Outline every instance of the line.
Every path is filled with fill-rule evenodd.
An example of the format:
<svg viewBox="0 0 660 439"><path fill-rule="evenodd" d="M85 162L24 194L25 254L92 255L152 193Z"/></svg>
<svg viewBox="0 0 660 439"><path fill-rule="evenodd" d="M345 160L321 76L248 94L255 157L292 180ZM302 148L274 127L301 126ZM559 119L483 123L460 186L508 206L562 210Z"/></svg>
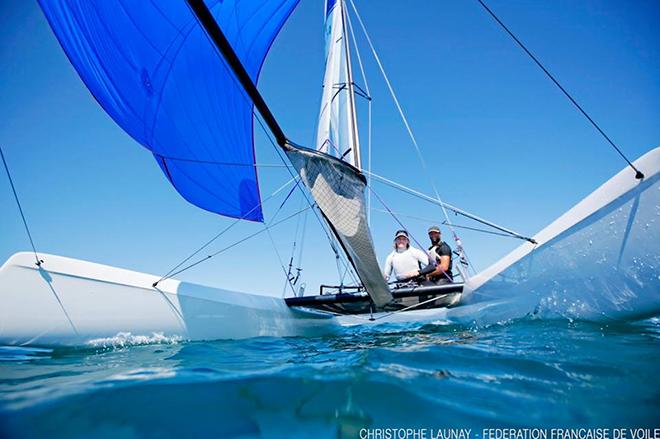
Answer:
<svg viewBox="0 0 660 439"><path fill-rule="evenodd" d="M22 220L30 242L31 246L33 250L37 266L41 265L43 261L39 257L37 253L31 233L27 222L12 178L9 169L8 165L1 147L0 148L0 156L2 160L6 173L10 183L13 194L21 216Z"/></svg>
<svg viewBox="0 0 660 439"><path fill-rule="evenodd" d="M508 28L482 0L477 0L482 6L523 50L552 81L597 130L616 151L628 164L636 172L635 179L644 179L644 174L639 170L633 164L623 153L620 149L600 127L587 113L568 92L527 48Z"/></svg>

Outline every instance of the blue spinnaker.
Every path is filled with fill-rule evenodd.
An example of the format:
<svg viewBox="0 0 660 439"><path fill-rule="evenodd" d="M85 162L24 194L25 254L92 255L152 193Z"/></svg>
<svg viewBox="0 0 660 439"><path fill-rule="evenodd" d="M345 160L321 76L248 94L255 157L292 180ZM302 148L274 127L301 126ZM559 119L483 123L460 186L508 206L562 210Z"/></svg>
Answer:
<svg viewBox="0 0 660 439"><path fill-rule="evenodd" d="M170 182L185 199L198 207L223 215L255 221L263 221L255 162L253 139L253 105L212 43L184 0L40 0L40 4L54 32L80 77L103 108L128 134L151 151ZM208 0L207 5L255 84L266 55L277 34L299 0Z"/></svg>

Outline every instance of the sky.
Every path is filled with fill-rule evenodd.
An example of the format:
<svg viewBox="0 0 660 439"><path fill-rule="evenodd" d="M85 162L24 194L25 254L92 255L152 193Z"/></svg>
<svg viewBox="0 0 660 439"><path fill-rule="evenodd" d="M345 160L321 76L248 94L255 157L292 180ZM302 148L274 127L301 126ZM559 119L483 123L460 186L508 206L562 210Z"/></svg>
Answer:
<svg viewBox="0 0 660 439"><path fill-rule="evenodd" d="M443 200L526 235L535 234L624 167L625 162L474 0L434 1L354 0L420 145L428 172L422 167L363 37L357 36L373 101L372 172L431 195L434 181ZM121 130L94 100L61 50L36 1L1 0L0 17L0 139L38 250L149 273L163 274L233 221L191 206L169 185L150 153ZM598 0L516 1L490 0L486 3L549 69L632 160L660 144L660 1L646 0L631 2ZM258 87L289 138L302 145L313 145L320 102L324 52L322 0L302 0L269 52ZM297 252L302 247L302 278L310 294L322 283L337 283L334 255L317 221L310 213L305 222L292 219L183 273L178 278L217 287L280 296L285 288L282 264L287 267L296 230L306 223L304 242L297 240ZM439 208L374 182L373 189L422 245L427 245L426 228L445 220ZM30 247L6 176L0 172L0 262ZM457 229L476 272L484 269L522 243L514 239ZM371 221L376 250L381 262L391 250L393 234L399 226L377 200L372 200ZM243 221L199 255L215 252L265 227ZM259 182L263 199L291 178L283 167L262 167ZM257 163L281 164L264 133L255 132ZM277 218L282 218L303 206L301 195L295 192ZM286 190L263 206L267 224L283 200ZM367 139L366 104L358 99L362 145ZM476 226L467 220L451 215L454 224ZM451 244L448 228L443 225L444 237Z"/></svg>

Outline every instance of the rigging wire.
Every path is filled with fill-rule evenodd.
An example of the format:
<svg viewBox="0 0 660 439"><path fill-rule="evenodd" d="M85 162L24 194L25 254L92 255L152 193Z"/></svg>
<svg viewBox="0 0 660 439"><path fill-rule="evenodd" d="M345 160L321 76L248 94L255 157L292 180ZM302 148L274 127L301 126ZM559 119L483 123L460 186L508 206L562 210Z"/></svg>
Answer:
<svg viewBox="0 0 660 439"><path fill-rule="evenodd" d="M176 270L225 233L261 205L281 191L284 187L293 181L296 181L296 185L301 191L309 206L313 210L318 221L324 231L337 258L341 257L322 221L314 207L315 206L309 199L303 188L299 185L298 176L294 174L285 160L282 156L282 152L269 133L257 112L253 108L253 114L259 125L266 135L269 141L276 151L278 156L282 162L282 167L286 168L290 175L291 179L270 196L264 199L251 210L240 218L235 219L235 221L212 238L191 254L179 263L152 285L155 287L162 281L182 272L191 267L191 265L181 270L177 271ZM278 143L281 141L285 143L286 139L276 123L273 125L274 119L268 110L269 119L265 122L272 128L274 127L279 129L273 131L273 135L277 136ZM253 104L255 98L244 89L245 93L239 94L248 104ZM239 90L244 88L242 82L233 74L229 75L235 80ZM229 73L234 72L229 65L225 64L224 59L220 56L223 65ZM203 260L192 264L193 266L203 262ZM261 104L265 105L262 99ZM259 106L260 112L262 106Z"/></svg>
<svg viewBox="0 0 660 439"><path fill-rule="evenodd" d="M285 297L286 291L286 282L291 283L293 266L296 249L299 230L300 228L301 217L299 216L296 221L295 231L294 231L290 257L289 256L288 269L285 275L286 280L285 281L282 293L282 297ZM303 203L302 197L300 203L300 207L302 207ZM294 294L295 297L295 291Z"/></svg>
<svg viewBox="0 0 660 439"><path fill-rule="evenodd" d="M223 235L255 210L274 197L291 183L296 181L296 176L282 185L266 198L262 200L249 211L239 218L234 219L231 224L230 224L218 233L171 269L151 286L155 287L162 281L171 277L176 273L173 272L191 259L200 252Z"/></svg>
<svg viewBox="0 0 660 439"><path fill-rule="evenodd" d="M295 289L288 275L284 264L273 237L270 231L270 227L264 222L264 226L270 241L272 245L276 255L285 277L285 287L287 282L291 288L293 294L295 297Z"/></svg>
<svg viewBox="0 0 660 439"><path fill-rule="evenodd" d="M291 251L286 278L282 293L282 297L284 297L286 293L286 282L292 283L295 286L299 281L302 269L301 267L302 261L302 251L304 244L304 237L306 225L307 213L306 211L305 214L297 218L293 241ZM295 275L293 275L294 265L296 258L296 251L298 246L299 234L301 227L301 221L302 223L302 231L300 234L300 245L298 262ZM299 208L302 208L304 200L301 196ZM296 295L294 291L294 296Z"/></svg>
<svg viewBox="0 0 660 439"><path fill-rule="evenodd" d="M43 260L39 258L28 224L19 199L13 180L10 173L9 168L7 163L1 145L0 147L0 156L2 159L3 164L17 205L28 237L34 254L37 266L41 266Z"/></svg>
<svg viewBox="0 0 660 439"><path fill-rule="evenodd" d="M430 182L436 197L439 203L446 220L458 247L462 253L464 253L460 239L451 224L451 221L444 204L441 199L434 180L426 165L420 148L414 135L410 125L405 115L394 90L391 84L373 44L362 19L354 4L353 0L349 0L356 17L379 68L394 102L410 137L421 165ZM462 278L467 279L467 277L461 272ZM459 271L463 271L458 265Z"/></svg>
<svg viewBox="0 0 660 439"><path fill-rule="evenodd" d="M561 91L593 126L636 173L634 178L639 179L644 179L644 174L638 169L634 165L624 154L621 150L601 128L574 98L543 65L538 59L512 32L484 2L483 0L476 0L486 11L504 30L517 44L534 62Z"/></svg>
<svg viewBox="0 0 660 439"><path fill-rule="evenodd" d="M266 230L274 251L281 267L286 278L285 282L284 291L286 291L286 283L290 283L289 284L295 297L295 290L293 285L290 280L286 269L280 254L275 243L274 239L265 220L263 224ZM275 220L279 213L291 196L296 188L295 185L289 192L276 211L272 218L273 222ZM299 216L296 221L299 222Z"/></svg>
<svg viewBox="0 0 660 439"><path fill-rule="evenodd" d="M308 216L306 211L303 217L303 223L300 243L298 257L298 266L297 270L298 270L297 276L299 276L302 269L301 264L302 266L302 259L304 247L305 235L306 237L307 218Z"/></svg>
<svg viewBox="0 0 660 439"><path fill-rule="evenodd" d="M465 211L448 203L441 202L432 197L381 176L377 174L372 174L373 178L387 185L416 197L434 204L442 204L444 207L458 215L460 215L500 231L518 239L527 241L533 244L538 244L533 238L527 237L521 234L488 221L480 217Z"/></svg>
<svg viewBox="0 0 660 439"><path fill-rule="evenodd" d="M409 235L415 242L420 248L425 248L416 238L403 223L398 217L389 207L384 201L375 191L371 186L367 186L381 204L385 208L387 213L391 215L393 219L397 222L402 229L406 230Z"/></svg>
<svg viewBox="0 0 660 439"><path fill-rule="evenodd" d="M215 252L210 254L203 258L171 274L169 277L173 277L210 259L246 241L267 231L269 229L264 228L245 237ZM270 225L270 229L302 213L311 208L308 206Z"/></svg>
<svg viewBox="0 0 660 439"><path fill-rule="evenodd" d="M454 227L478 232L488 234L504 237L516 238L511 235L507 233L499 232L478 228L462 225L458 225L454 223L453 225ZM391 211L398 216L429 223L436 221L436 219L401 213L396 211ZM391 212L385 209L372 208L371 210L375 212L384 213L389 215ZM440 224L447 225L444 221Z"/></svg>
<svg viewBox="0 0 660 439"><path fill-rule="evenodd" d="M424 247L406 227L397 216L387 205L384 201L373 189L374 188L368 187L374 194L380 203L384 206L387 211L395 220L402 228L406 230L409 236L413 239L420 249L423 249ZM454 281L447 273L443 271L442 274L450 281ZM434 263L435 261L432 262L431 255L430 251L426 254L429 258L429 263ZM461 276L465 279L461 270L459 269ZM459 254L461 258L464 256Z"/></svg>
<svg viewBox="0 0 660 439"><path fill-rule="evenodd" d="M238 163L218 161L208 160L203 160L188 158L174 157L155 154L157 156L162 159L174 161L191 162L191 163L208 164L226 166L250 167L259 168L282 168L288 165L278 164L272 164L266 163L262 164L254 163Z"/></svg>
<svg viewBox="0 0 660 439"><path fill-rule="evenodd" d="M332 234L328 231L327 226L316 209L317 205L310 200L306 192L300 184L300 180L297 181L297 186L300 190L302 195L313 212L321 228L324 232L331 248L335 255L336 260L340 260L344 266L348 266L349 264L344 258L342 253L340 253L335 244ZM275 142L264 125L257 113L253 112L254 116L265 135L276 152L282 163L286 165L286 160L282 155L281 149ZM286 166L286 169L293 178L299 177L295 174L294 174L290 167ZM351 270L351 275L354 280L357 278Z"/></svg>
<svg viewBox="0 0 660 439"><path fill-rule="evenodd" d="M350 15L351 14L346 14L350 38L354 47L359 68L364 86L365 84L364 96L367 100L367 172L367 185L371 185L372 155L372 98L368 82L357 41L354 31ZM370 191L367 195L367 222L370 226L371 218L371 195Z"/></svg>
<svg viewBox="0 0 660 439"><path fill-rule="evenodd" d="M511 235L499 232L478 228L462 225L453 224L454 227L469 230L478 232L488 234L505 237L512 237ZM445 224L444 222L441 224Z"/></svg>

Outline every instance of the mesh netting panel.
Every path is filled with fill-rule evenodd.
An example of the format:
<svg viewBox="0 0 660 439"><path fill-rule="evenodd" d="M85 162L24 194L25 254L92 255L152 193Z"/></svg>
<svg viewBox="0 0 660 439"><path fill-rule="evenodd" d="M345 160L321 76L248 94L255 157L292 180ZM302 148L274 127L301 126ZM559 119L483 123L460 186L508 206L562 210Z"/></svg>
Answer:
<svg viewBox="0 0 660 439"><path fill-rule="evenodd" d="M379 267L366 217L365 200L364 194L366 187L363 177L352 167L332 157L312 151L289 147L286 154L299 173L303 182L311 192L316 202L344 248L363 285L376 305L381 306L391 301L392 297Z"/></svg>

